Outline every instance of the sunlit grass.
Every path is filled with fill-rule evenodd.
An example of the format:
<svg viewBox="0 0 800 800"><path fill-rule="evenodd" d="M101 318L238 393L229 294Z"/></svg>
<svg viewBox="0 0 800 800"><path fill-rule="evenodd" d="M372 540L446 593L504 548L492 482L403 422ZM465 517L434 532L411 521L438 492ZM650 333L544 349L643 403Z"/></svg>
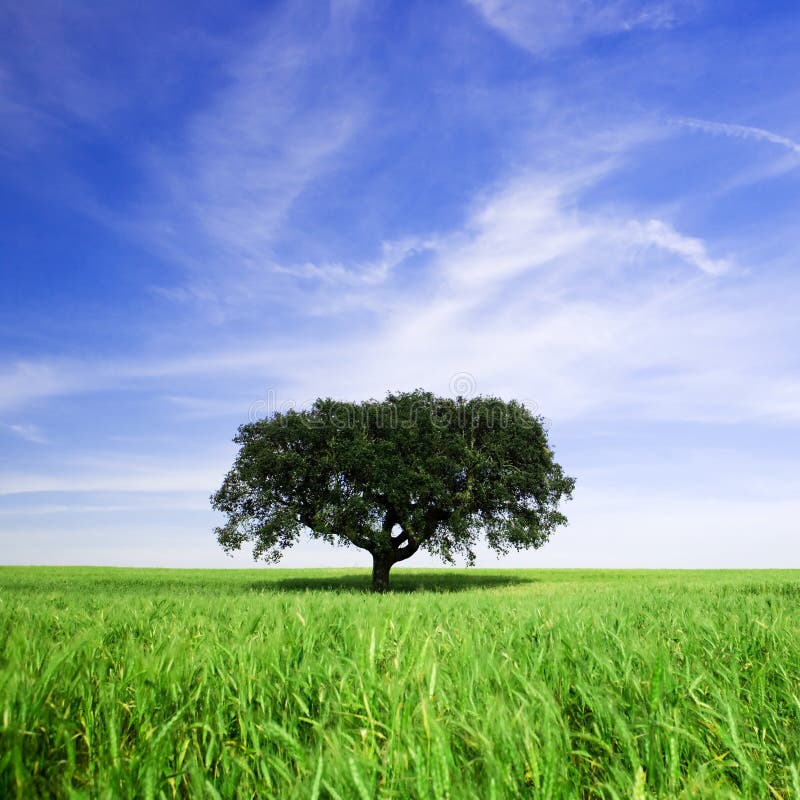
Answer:
<svg viewBox="0 0 800 800"><path fill-rule="evenodd" d="M800 798L800 572L398 571L392 577L397 591L381 597L368 594L369 575L353 570L178 571L0 567L0 797L278 797L305 798L696 798Z"/></svg>

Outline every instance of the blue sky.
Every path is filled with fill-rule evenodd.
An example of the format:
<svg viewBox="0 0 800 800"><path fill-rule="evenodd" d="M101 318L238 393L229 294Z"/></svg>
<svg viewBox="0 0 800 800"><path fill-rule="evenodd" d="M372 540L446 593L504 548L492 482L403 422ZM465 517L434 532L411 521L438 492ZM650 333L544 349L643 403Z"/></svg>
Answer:
<svg viewBox="0 0 800 800"><path fill-rule="evenodd" d="M506 558L480 553L481 566L799 567L800 527L800 227L800 11L795 3L470 0L431 2L229 3L0 3L0 562L246 567L250 555L226 558L211 535L218 520L207 503L234 458L233 433L249 416L323 396L360 399L419 386L444 394L463 381L475 392L525 400L547 418L560 462L578 481L569 522L543 549ZM285 565L368 564L364 553L305 542L286 555Z"/></svg>

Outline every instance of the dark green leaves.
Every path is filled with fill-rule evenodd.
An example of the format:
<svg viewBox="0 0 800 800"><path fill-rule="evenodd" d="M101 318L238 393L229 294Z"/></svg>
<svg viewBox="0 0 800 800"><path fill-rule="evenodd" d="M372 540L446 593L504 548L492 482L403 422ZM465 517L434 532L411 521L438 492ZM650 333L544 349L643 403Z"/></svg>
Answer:
<svg viewBox="0 0 800 800"><path fill-rule="evenodd" d="M395 561L407 557L421 547L449 562L459 553L470 559L481 534L497 552L540 546L566 518L557 510L561 500L570 497L575 484L554 460L541 420L515 401L506 402L496 398L441 398L419 390L355 404L320 398L309 411L284 413L240 427L235 441L241 446L235 464L211 503L228 517L227 523L215 531L225 550L237 550L247 541L255 543L254 556L276 561L304 530L331 543L351 544Z"/></svg>

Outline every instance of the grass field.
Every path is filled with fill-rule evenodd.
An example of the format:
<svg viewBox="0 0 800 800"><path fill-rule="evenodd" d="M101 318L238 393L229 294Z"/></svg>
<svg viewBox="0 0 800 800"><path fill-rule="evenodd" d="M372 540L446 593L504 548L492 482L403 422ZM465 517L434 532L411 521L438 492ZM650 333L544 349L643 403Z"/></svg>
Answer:
<svg viewBox="0 0 800 800"><path fill-rule="evenodd" d="M193 571L0 567L0 797L158 797L375 798L800 798L800 572L429 571L396 570L390 595L367 595L367 572L322 570Z"/></svg>

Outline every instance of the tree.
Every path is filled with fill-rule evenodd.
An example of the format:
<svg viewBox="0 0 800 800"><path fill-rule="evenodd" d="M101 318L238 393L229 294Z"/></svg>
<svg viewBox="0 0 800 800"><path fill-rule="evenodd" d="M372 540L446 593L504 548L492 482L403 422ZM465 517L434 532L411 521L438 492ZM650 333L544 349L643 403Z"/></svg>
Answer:
<svg viewBox="0 0 800 800"><path fill-rule="evenodd" d="M575 483L555 461L541 420L521 404L491 397L443 398L418 390L388 395L385 400L354 403L319 398L309 410L284 412L240 427L234 440L241 448L220 489L211 498L213 507L227 515L227 522L214 532L226 552L238 551L246 541L254 543L254 556L275 563L306 529L314 539L366 549L373 557L372 589L379 592L387 590L392 565L411 557L421 548L451 564L458 553L474 564L474 548L481 535L498 554L542 546L556 527L568 521L558 509L561 500L570 498Z"/></svg>

